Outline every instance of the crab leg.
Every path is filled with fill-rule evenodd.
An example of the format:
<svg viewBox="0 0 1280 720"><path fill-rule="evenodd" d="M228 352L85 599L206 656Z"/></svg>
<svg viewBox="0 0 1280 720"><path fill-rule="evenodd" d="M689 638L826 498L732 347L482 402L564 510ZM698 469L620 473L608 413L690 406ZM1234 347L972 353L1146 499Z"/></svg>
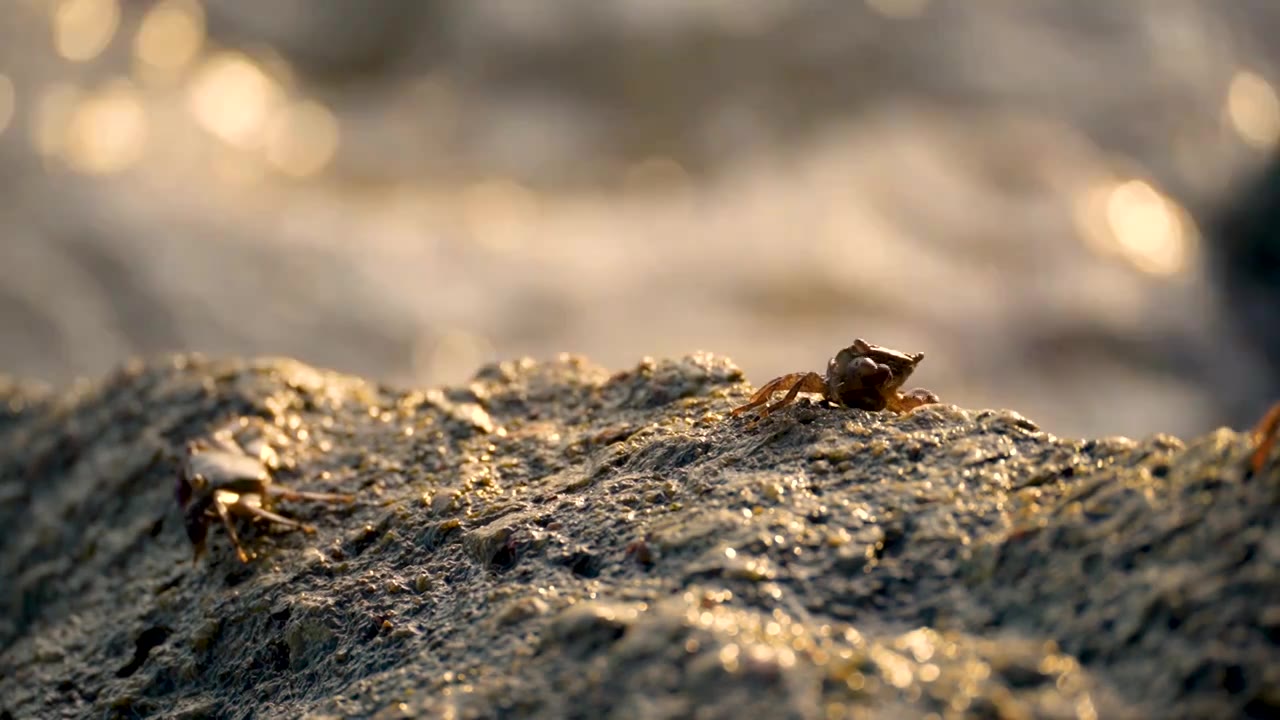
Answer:
<svg viewBox="0 0 1280 720"><path fill-rule="evenodd" d="M206 541L203 537L193 541L194 552L193 553L192 564L195 565L206 552L207 545Z"/></svg>
<svg viewBox="0 0 1280 720"><path fill-rule="evenodd" d="M346 503L354 502L354 496L347 494L300 491L276 484L266 486L267 493L289 500L309 500Z"/></svg>
<svg viewBox="0 0 1280 720"><path fill-rule="evenodd" d="M217 514L222 522L235 549L238 557L244 563L248 563L249 559L247 554L244 550L236 533L229 513L226 504L219 500L215 499L212 504Z"/></svg>
<svg viewBox="0 0 1280 720"><path fill-rule="evenodd" d="M914 389L904 393L899 392L887 399L887 408L896 412L903 413L924 405L938 403L939 399L937 395L927 390L921 389Z"/></svg>
<svg viewBox="0 0 1280 720"><path fill-rule="evenodd" d="M316 529L312 526L277 514L252 504L246 503L238 503L236 507L237 512L286 526L300 529L308 533L314 533Z"/></svg>
<svg viewBox="0 0 1280 720"><path fill-rule="evenodd" d="M1255 475L1260 474L1266 464L1276 440L1277 435L1280 431L1280 402L1276 402L1262 418L1252 431L1257 447L1251 457L1250 466Z"/></svg>
<svg viewBox="0 0 1280 720"><path fill-rule="evenodd" d="M796 394L801 391L814 392L822 392L825 387L823 379L814 372L806 373L792 373L776 378L759 389L750 399L747 403L732 410L731 415L736 416L751 409L767 403L774 393L789 388L790 392L785 400L772 407L768 407L762 412L762 416L793 400ZM815 387L817 389L804 389L805 385Z"/></svg>
<svg viewBox="0 0 1280 720"><path fill-rule="evenodd" d="M762 418L793 402L799 392L824 393L826 389L825 381L817 373L809 372L801 375L791 387L787 394L778 402L768 406L761 413Z"/></svg>
<svg viewBox="0 0 1280 720"><path fill-rule="evenodd" d="M792 376L788 375L774 379L757 390L752 396L747 403L737 407L731 411L731 416L736 416L765 403L769 400L773 393L779 389Z"/></svg>

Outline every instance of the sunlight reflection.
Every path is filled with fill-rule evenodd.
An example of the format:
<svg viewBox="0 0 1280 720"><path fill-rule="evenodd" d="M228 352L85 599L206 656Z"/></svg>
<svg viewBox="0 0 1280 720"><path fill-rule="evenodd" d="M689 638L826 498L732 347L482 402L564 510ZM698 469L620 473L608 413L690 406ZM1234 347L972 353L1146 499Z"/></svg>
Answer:
<svg viewBox="0 0 1280 720"><path fill-rule="evenodd" d="M120 19L120 8L116 0L63 0L55 5L52 15L53 44L59 55L70 61L87 61L96 57L108 46L118 27Z"/></svg>
<svg viewBox="0 0 1280 720"><path fill-rule="evenodd" d="M86 174L103 174L119 172L132 166L142 156L147 134L147 116L131 83L121 80L110 84L101 91L80 102L70 118L63 147L63 157L71 168Z"/></svg>
<svg viewBox="0 0 1280 720"><path fill-rule="evenodd" d="M1238 71L1229 84L1225 111L1232 128L1247 144L1261 150L1271 150L1280 140L1280 101L1273 87L1262 76L1249 71Z"/></svg>
<svg viewBox="0 0 1280 720"><path fill-rule="evenodd" d="M186 68L195 58L201 49L205 36L205 18L203 8L196 0L162 0L148 11L141 23L134 40L134 56L143 67L139 69L145 72L173 75Z"/></svg>
<svg viewBox="0 0 1280 720"><path fill-rule="evenodd" d="M199 124L207 131L229 144L242 149L260 148L266 140L267 123L284 98L280 86L247 56L232 52L223 52L206 60L189 89L189 108Z"/></svg>
<svg viewBox="0 0 1280 720"><path fill-rule="evenodd" d="M313 101L302 101L284 108L272 118L268 131L266 158L275 168L288 175L299 178L313 175L324 169L333 158L339 145L340 135L339 123L332 113L325 107Z"/></svg>
<svg viewBox="0 0 1280 720"><path fill-rule="evenodd" d="M1091 249L1103 256L1118 255L1140 271L1155 275L1172 275L1189 269L1198 234L1188 211L1147 183L1137 179L1093 188L1083 196L1077 208L1077 222L1084 238Z"/></svg>

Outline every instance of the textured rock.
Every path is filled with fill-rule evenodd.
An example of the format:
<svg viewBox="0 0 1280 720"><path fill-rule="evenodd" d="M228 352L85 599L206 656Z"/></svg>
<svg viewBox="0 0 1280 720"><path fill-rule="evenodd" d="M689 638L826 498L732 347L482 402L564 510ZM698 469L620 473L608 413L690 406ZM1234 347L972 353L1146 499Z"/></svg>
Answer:
<svg viewBox="0 0 1280 720"><path fill-rule="evenodd" d="M724 358L701 354L612 374L576 358L488 365L468 387L424 391L389 388L284 360L216 361L186 356L134 366L59 396L0 382L0 717L501 717L730 718L926 717L1079 718L1270 716L1280 711L1279 469L1246 478L1247 437L1225 430L1186 443L1173 438L1072 440L1049 436L1017 413L930 406L901 417L800 402L754 427L726 415L749 391L740 371ZM239 564L220 528L212 530L209 555L194 565L173 497L174 450L231 422L270 440L280 456L279 479L299 487L359 493L360 503L337 508L284 502L282 512L316 524L317 534L242 527L255 561Z"/></svg>

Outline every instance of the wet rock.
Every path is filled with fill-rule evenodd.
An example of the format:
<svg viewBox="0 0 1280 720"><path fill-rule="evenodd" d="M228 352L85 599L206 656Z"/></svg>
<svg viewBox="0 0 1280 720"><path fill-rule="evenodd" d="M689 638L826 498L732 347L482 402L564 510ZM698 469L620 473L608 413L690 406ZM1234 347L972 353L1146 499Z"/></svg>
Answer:
<svg viewBox="0 0 1280 720"><path fill-rule="evenodd" d="M753 427L727 414L751 389L730 361L705 354L674 360L650 360L615 374L573 356L487 365L466 388L399 390L281 360L223 361L183 355L139 364L57 395L6 380L0 388L0 717L86 716L669 717L738 717L745 707L761 717L1264 717L1280 712L1280 531L1280 468L1245 477L1249 438L1226 429L1193 439L1059 439L1015 412L927 406L903 417L800 402ZM281 511L316 526L315 535L241 523L241 535L259 557L242 565L216 526L207 558L194 565L172 494L175 450L226 426L257 429L272 445L259 451L291 485L357 493L357 505L338 509L284 502Z"/></svg>

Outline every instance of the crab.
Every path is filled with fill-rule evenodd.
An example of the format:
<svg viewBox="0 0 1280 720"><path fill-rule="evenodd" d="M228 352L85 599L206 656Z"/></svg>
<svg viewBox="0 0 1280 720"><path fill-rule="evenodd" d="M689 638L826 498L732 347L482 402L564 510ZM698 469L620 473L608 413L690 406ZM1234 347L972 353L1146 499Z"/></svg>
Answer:
<svg viewBox="0 0 1280 720"><path fill-rule="evenodd" d="M268 509L276 499L305 500L339 503L354 503L353 495L299 491L273 483L271 475L261 455L257 457L247 454L227 431L215 433L207 440L194 440L186 444L176 484L175 496L183 511L186 533L194 548L193 564L205 553L208 525L216 519L221 521L240 561L246 563L251 559L243 547L235 530L231 515L263 520L310 533L316 532L313 526L275 513Z"/></svg>
<svg viewBox="0 0 1280 720"><path fill-rule="evenodd" d="M731 415L736 416L762 405L759 420L792 403L800 392L820 394L824 399L841 406L871 411L887 410L902 413L923 405L939 402L938 396L927 390L917 388L903 393L900 389L923 358L923 353L907 353L871 344L859 338L829 361L825 377L813 372L790 373L777 378L764 385L744 404L731 410ZM781 400L771 405L765 405L776 392L787 392Z"/></svg>
<svg viewBox="0 0 1280 720"><path fill-rule="evenodd" d="M1280 435L1280 402L1276 402L1263 416L1255 426L1251 434L1256 446L1251 456L1249 466L1254 475L1260 474L1264 468L1270 456L1278 435Z"/></svg>

